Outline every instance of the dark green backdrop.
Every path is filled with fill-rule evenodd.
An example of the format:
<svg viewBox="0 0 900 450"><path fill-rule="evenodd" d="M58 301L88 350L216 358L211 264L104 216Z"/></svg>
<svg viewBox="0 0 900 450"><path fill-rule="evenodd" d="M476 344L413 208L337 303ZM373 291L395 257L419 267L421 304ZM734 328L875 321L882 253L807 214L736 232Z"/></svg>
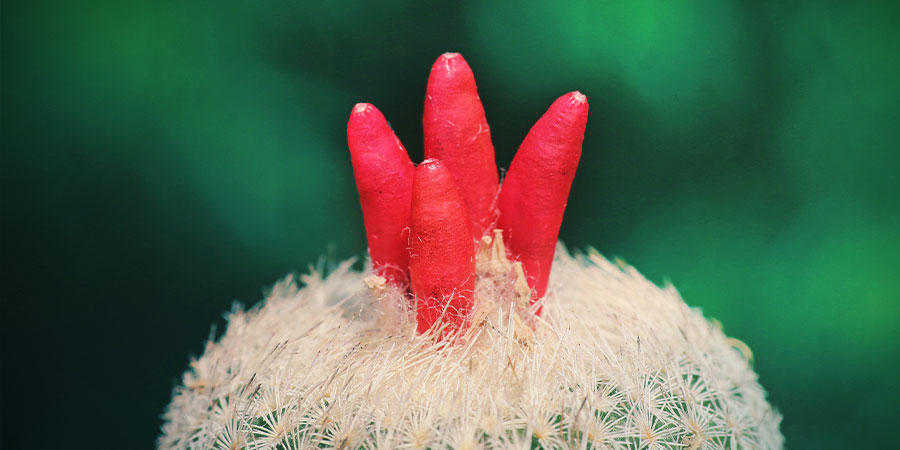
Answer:
<svg viewBox="0 0 900 450"><path fill-rule="evenodd" d="M753 349L760 380L781 412L788 445L794 449L884 448L897 444L900 295L900 11L886 2L605 2L580 5L549 1L428 5L411 1L358 1L314 7L300 1L147 2L34 0L2 3L2 448L148 448L157 436L162 411L187 364L233 302L256 303L265 288L290 271L304 271L324 254L336 259L364 253L364 235L344 137L346 119L355 101L370 101L382 109L417 161L421 158L421 113L426 79L433 60L444 51L463 52L476 74L501 166L507 166L526 131L558 95L579 88L592 105L581 165L561 235L572 248L595 247L606 255L622 257L657 282L672 281L690 305L698 306Z"/></svg>

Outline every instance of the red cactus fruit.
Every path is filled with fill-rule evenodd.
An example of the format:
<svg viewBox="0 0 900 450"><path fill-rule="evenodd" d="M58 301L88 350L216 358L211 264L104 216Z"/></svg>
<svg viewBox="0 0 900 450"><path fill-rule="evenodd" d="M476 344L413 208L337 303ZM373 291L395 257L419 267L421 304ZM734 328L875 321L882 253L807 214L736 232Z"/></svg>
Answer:
<svg viewBox="0 0 900 450"><path fill-rule="evenodd" d="M472 71L463 57L457 53L445 53L439 57L432 67L427 86L423 120L425 158L435 158L441 160L450 171L468 208L475 239L489 230L496 217L496 197L498 190L498 175L490 132Z"/></svg>
<svg viewBox="0 0 900 450"><path fill-rule="evenodd" d="M425 332L442 317L449 330L463 328L471 308L475 281L475 251L466 206L449 171L443 163L437 160L425 160L415 170L412 195L410 268L411 286L417 302L417 327L419 332Z"/></svg>
<svg viewBox="0 0 900 450"><path fill-rule="evenodd" d="M403 283L408 280L409 254L407 249L413 177L415 168L404 147L386 121L382 113L371 104L359 103L353 108L347 127L348 144L355 178L363 213L367 239L374 270L392 282Z"/></svg>
<svg viewBox="0 0 900 450"><path fill-rule="evenodd" d="M522 262L528 283L534 291L533 302L542 297L546 290L559 232L570 189L580 157L589 106L585 96L576 91L559 97L531 129L519 148L504 180L499 197L500 216L497 227L503 229L505 242L510 251Z"/></svg>
<svg viewBox="0 0 900 450"><path fill-rule="evenodd" d="M578 91L559 97L531 129L517 153L500 189L490 133L471 69L461 55L447 52L433 64L428 83L423 121L426 161L415 169L404 148L378 110L370 104L357 104L348 123L348 138L357 185L360 194L370 252L376 272L395 284L410 281L417 307L417 328L424 333L443 315L458 329L465 326L466 316L472 308L475 277L473 237L478 238L496 226L502 230L511 257L520 261L534 302L545 294L564 210L580 156L588 109L587 99Z"/></svg>

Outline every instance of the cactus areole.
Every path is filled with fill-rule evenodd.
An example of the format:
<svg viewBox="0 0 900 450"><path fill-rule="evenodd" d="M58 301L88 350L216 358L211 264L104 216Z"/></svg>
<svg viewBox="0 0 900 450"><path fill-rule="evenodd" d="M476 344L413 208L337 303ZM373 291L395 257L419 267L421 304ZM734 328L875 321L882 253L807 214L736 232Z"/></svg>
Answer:
<svg viewBox="0 0 900 450"><path fill-rule="evenodd" d="M247 311L238 307L229 315L227 332L191 363L167 408L159 449L294 449L317 448L366 449L587 448L776 449L783 447L779 414L770 406L750 364L751 350L686 305L672 286L658 287L622 262L612 263L595 251L572 256L557 240L569 192L579 162L589 107L586 96L575 90L556 99L525 136L502 181L498 175L490 131L472 71L462 55L446 52L432 65L423 106L424 160L416 166L378 108L365 102L353 106L347 126L348 147L363 214L371 264L359 273L348 260L326 276L315 273L278 282L263 303Z"/></svg>

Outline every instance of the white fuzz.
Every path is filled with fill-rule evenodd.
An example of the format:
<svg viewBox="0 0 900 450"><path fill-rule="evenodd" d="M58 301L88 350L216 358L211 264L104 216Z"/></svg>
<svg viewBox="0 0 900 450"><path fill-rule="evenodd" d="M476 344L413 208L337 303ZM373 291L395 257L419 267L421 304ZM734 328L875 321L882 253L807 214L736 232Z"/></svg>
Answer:
<svg viewBox="0 0 900 450"><path fill-rule="evenodd" d="M597 253L572 257L559 246L541 316L536 319L527 306L528 292L518 264L509 264L501 241L486 238L478 255L478 277L472 326L451 344L416 332L414 319L401 292L377 277L352 271L348 262L323 279L315 273L302 278L303 289L290 277L277 284L265 302L247 311L236 308L229 316L227 333L217 342L208 343L203 355L192 363L166 412L159 447L193 449L264 449L336 448L351 449L605 448L616 449L776 449L782 446L778 415L766 401L765 394L743 354L747 349L686 305L673 287L658 288L630 267L614 265Z"/></svg>

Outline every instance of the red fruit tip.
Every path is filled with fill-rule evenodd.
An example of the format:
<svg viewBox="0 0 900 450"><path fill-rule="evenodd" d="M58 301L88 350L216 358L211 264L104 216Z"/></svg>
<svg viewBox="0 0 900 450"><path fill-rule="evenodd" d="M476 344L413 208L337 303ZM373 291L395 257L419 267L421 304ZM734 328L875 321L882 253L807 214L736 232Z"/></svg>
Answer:
<svg viewBox="0 0 900 450"><path fill-rule="evenodd" d="M428 158L419 163L416 168L421 167L425 170L431 171L438 170L443 164L441 161L435 158Z"/></svg>
<svg viewBox="0 0 900 450"><path fill-rule="evenodd" d="M432 77L438 75L440 79L453 79L461 75L466 78L474 78L468 64L461 54L448 52L443 54L437 59L432 67Z"/></svg>
<svg viewBox="0 0 900 450"><path fill-rule="evenodd" d="M572 103L587 103L587 100L586 96L579 91L573 91L566 95L571 99Z"/></svg>
<svg viewBox="0 0 900 450"><path fill-rule="evenodd" d="M373 108L373 105L369 103L358 103L353 107L352 114L362 114L366 113L371 109L369 108Z"/></svg>

